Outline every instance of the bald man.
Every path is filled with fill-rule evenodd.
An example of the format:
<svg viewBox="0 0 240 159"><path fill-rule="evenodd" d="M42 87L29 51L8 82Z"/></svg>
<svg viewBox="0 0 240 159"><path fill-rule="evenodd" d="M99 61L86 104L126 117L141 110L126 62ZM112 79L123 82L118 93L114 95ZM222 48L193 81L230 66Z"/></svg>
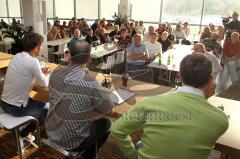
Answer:
<svg viewBox="0 0 240 159"><path fill-rule="evenodd" d="M218 41L219 36L217 32L216 32L212 33L212 34L210 38L206 38L202 40L204 41L202 42L204 45L206 49L206 51L211 51L215 56L220 57L221 57L222 46L221 45Z"/></svg>
<svg viewBox="0 0 240 159"><path fill-rule="evenodd" d="M225 63L230 74L233 85L233 87L240 85L240 46L239 33L237 32L233 32L231 35L231 40L229 41L225 41L223 49L223 54Z"/></svg>
<svg viewBox="0 0 240 159"><path fill-rule="evenodd" d="M194 48L193 54L203 54L210 59L213 65L213 75L216 79L217 74L222 70L220 63L219 63L217 58L216 57L216 56L211 53L210 53L205 50L205 46L201 43L197 43L195 44L193 50Z"/></svg>

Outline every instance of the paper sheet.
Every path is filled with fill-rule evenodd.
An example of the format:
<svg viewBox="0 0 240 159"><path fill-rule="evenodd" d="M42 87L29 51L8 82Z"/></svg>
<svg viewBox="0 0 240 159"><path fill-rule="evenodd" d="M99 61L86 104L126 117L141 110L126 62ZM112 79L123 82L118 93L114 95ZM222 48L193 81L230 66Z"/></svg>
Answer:
<svg viewBox="0 0 240 159"><path fill-rule="evenodd" d="M131 91L125 90L121 88L119 88L115 90L110 93L109 95L112 102L118 105L121 104L133 96L137 94L136 93Z"/></svg>

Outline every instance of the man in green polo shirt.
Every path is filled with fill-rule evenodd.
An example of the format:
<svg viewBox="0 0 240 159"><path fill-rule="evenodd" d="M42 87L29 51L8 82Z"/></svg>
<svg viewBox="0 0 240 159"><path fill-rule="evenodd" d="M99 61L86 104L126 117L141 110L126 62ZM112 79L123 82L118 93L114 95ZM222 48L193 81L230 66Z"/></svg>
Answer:
<svg viewBox="0 0 240 159"><path fill-rule="evenodd" d="M130 159L206 159L210 151L213 147L216 141L228 128L228 120L226 114L209 104L206 99L212 95L213 95L215 87L212 72L212 65L211 61L201 54L187 55L182 61L180 65L180 77L183 82L183 87L177 89L176 91L161 95L149 98L135 106L135 107L116 121L111 129L111 134L124 154ZM140 128L142 128L144 132L141 138L141 148L137 150L129 135Z"/></svg>

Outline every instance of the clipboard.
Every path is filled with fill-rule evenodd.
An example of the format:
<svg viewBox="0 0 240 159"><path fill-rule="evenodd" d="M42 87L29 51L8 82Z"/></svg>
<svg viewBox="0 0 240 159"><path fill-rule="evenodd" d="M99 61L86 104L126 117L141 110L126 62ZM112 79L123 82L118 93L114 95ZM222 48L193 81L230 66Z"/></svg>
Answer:
<svg viewBox="0 0 240 159"><path fill-rule="evenodd" d="M109 95L110 99L115 105L119 105L123 103L129 99L137 94L138 93L134 92L120 88L113 90Z"/></svg>

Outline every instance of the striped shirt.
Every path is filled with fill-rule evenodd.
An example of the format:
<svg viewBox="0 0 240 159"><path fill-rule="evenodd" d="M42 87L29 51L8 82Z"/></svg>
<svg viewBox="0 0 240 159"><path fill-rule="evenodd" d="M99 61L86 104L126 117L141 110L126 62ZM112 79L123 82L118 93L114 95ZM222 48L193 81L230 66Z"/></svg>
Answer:
<svg viewBox="0 0 240 159"><path fill-rule="evenodd" d="M49 141L57 147L62 148L66 150L70 150L78 147L84 139L86 139L90 134L90 128L95 117L102 116L106 114L112 110L113 105L109 97L100 85L95 79L91 77L84 71L77 67L72 66L56 71L51 75L49 85L49 96L50 108L47 117L45 121L46 125L46 129ZM96 113L100 114L97 116Z"/></svg>
<svg viewBox="0 0 240 159"><path fill-rule="evenodd" d="M146 46L150 57L152 57L160 53L162 53L162 46L159 42L153 43L152 43L149 41L145 42L145 44Z"/></svg>

